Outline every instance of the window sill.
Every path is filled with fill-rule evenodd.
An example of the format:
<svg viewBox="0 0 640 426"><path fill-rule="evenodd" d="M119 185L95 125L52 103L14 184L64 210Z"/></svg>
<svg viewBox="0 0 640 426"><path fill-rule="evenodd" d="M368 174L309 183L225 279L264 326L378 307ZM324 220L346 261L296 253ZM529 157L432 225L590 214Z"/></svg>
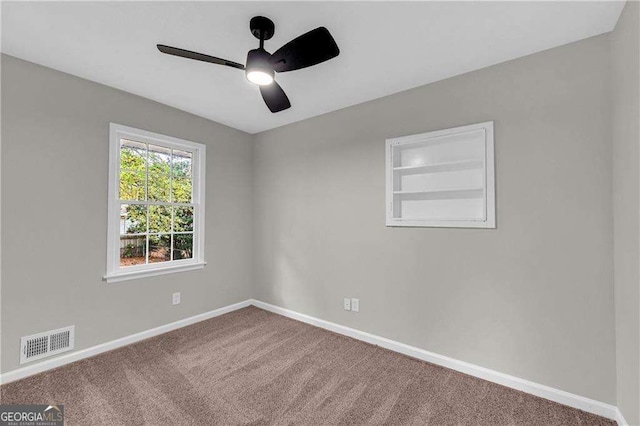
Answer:
<svg viewBox="0 0 640 426"><path fill-rule="evenodd" d="M191 263L187 265L170 266L163 268L125 272L105 275L104 280L108 283L114 283L123 281L168 274L187 271L203 269L206 265L206 262L201 262L197 263Z"/></svg>

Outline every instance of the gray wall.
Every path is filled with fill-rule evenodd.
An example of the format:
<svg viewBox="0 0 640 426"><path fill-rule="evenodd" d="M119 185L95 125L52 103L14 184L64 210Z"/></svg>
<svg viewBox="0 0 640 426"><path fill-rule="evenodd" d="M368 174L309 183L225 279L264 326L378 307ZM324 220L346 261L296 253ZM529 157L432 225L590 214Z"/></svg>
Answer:
<svg viewBox="0 0 640 426"><path fill-rule="evenodd" d="M610 41L606 34L262 133L256 136L254 185L255 273L258 299L522 378L612 404L616 403L613 280L613 243L611 186ZM497 198L497 230L385 227L384 138L388 138L480 122L495 119ZM360 314L342 310L342 297L360 297Z"/></svg>
<svg viewBox="0 0 640 426"><path fill-rule="evenodd" d="M251 176L252 137L247 134L139 97L14 58L2 55L2 318L2 372L19 367L19 336L76 324L76 348L81 349L244 300L252 296L251 273L251 210L252 205ZM105 272L107 208L108 140L110 121L207 144L206 221L206 266L203 270L109 284L101 280ZM173 291L182 291L182 304L175 306L170 305Z"/></svg>
<svg viewBox="0 0 640 426"><path fill-rule="evenodd" d="M618 406L628 422L634 425L640 424L640 262L640 131L639 126L640 106L640 6L638 2L628 2L611 37L612 71L613 155L614 233L614 261L616 325L617 385Z"/></svg>

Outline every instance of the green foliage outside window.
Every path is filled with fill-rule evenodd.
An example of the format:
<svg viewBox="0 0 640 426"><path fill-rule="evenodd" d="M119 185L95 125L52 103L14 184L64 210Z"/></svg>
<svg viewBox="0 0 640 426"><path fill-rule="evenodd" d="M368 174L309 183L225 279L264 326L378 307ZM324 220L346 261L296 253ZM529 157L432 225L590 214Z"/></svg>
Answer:
<svg viewBox="0 0 640 426"><path fill-rule="evenodd" d="M123 140L120 152L120 199L135 201L157 201L171 203L190 203L192 199L192 176L191 171L192 159L190 153L162 148L144 144ZM124 234L147 234L147 213L148 215L148 232L152 234L170 234L174 232L193 232L193 206L178 206L131 204L123 204L122 213L124 217ZM169 250L173 250L174 259L192 258L193 234L174 235L172 248L167 247L162 236L150 237L150 261L156 246L156 261L162 261ZM132 248L126 247L122 257L132 256Z"/></svg>

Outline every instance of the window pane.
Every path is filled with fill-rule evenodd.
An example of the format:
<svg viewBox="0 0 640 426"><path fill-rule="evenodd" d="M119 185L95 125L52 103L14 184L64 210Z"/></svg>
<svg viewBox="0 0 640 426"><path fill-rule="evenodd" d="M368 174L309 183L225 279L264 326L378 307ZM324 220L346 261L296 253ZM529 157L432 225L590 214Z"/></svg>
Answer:
<svg viewBox="0 0 640 426"><path fill-rule="evenodd" d="M172 186L173 202L182 203L190 203L192 199L192 182L190 178L181 178L175 177L172 182Z"/></svg>
<svg viewBox="0 0 640 426"><path fill-rule="evenodd" d="M149 235L149 263L155 263L169 261L171 258L170 252L171 242L171 235Z"/></svg>
<svg viewBox="0 0 640 426"><path fill-rule="evenodd" d="M169 198L170 167L171 149L153 145L149 145L149 170L148 193L149 200L168 202Z"/></svg>
<svg viewBox="0 0 640 426"><path fill-rule="evenodd" d="M171 149L155 145L149 145L149 165L150 171L155 169L163 172L168 174L171 155Z"/></svg>
<svg viewBox="0 0 640 426"><path fill-rule="evenodd" d="M147 208L145 205L121 204L120 215L120 234L132 234L147 233Z"/></svg>
<svg viewBox="0 0 640 426"><path fill-rule="evenodd" d="M142 264L145 264L146 260L146 235L132 236L124 235L120 237L120 266L123 267Z"/></svg>
<svg viewBox="0 0 640 426"><path fill-rule="evenodd" d="M174 207L174 232L188 232L193 231L193 207L184 207Z"/></svg>
<svg viewBox="0 0 640 426"><path fill-rule="evenodd" d="M146 163L147 151L146 144L123 139L121 140L120 159L120 170L136 171L144 173L146 170Z"/></svg>
<svg viewBox="0 0 640 426"><path fill-rule="evenodd" d="M193 234L174 234L173 258L175 260L192 258L193 254Z"/></svg>
<svg viewBox="0 0 640 426"><path fill-rule="evenodd" d="M149 233L171 233L171 207L164 206L151 205L149 208Z"/></svg>
<svg viewBox="0 0 640 426"><path fill-rule="evenodd" d="M120 170L120 191L119 198L122 200L131 200L136 201L145 200L145 173L135 172L124 170Z"/></svg>
<svg viewBox="0 0 640 426"><path fill-rule="evenodd" d="M150 201L156 201L169 202L169 174L165 175L153 173L149 173L148 190L148 196Z"/></svg>
<svg viewBox="0 0 640 426"><path fill-rule="evenodd" d="M185 178L186 177L190 178L192 175L192 153L184 151L177 150L173 150L172 163L172 167L173 177Z"/></svg>

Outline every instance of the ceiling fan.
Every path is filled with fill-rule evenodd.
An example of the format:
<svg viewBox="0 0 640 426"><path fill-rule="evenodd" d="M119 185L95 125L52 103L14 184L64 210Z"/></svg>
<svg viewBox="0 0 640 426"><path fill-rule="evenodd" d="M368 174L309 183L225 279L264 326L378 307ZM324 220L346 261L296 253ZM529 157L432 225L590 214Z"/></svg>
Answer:
<svg viewBox="0 0 640 426"><path fill-rule="evenodd" d="M279 73L301 69L321 63L339 55L339 49L329 31L324 27L319 27L304 34L290 41L272 54L264 50L264 41L270 39L274 35L275 25L270 19L262 16L256 16L250 20L250 29L253 35L260 40L259 48L250 50L247 56L246 65L196 52L160 44L156 45L160 52L181 57L227 66L245 71L246 77L249 81L258 85L264 101L271 112L276 113L289 108L291 104L283 89L275 81L275 72Z"/></svg>

